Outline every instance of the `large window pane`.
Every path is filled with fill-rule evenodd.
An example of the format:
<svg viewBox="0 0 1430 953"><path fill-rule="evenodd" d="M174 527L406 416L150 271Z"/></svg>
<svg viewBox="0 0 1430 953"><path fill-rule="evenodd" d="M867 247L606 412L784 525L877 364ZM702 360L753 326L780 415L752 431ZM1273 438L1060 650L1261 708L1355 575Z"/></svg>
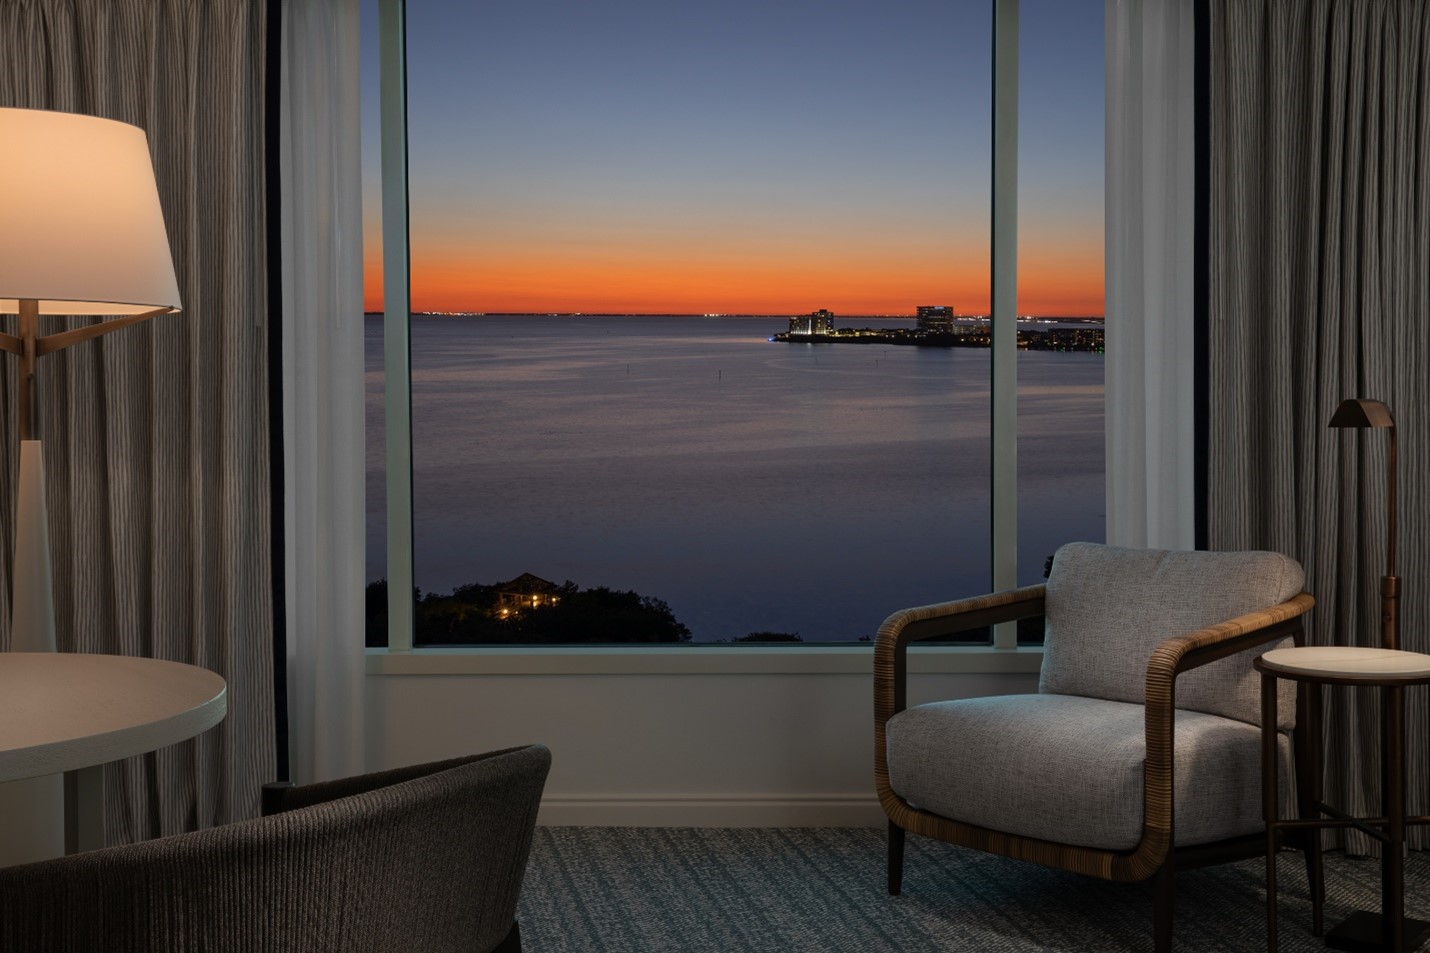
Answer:
<svg viewBox="0 0 1430 953"><path fill-rule="evenodd" d="M1103 4L1098 0L1022 0L1020 14L1019 144L1019 292L1020 336L1028 347L1020 351L1018 408L1019 584L1041 582L1048 558L1063 542L1105 539L1103 355L1102 351L1104 134Z"/></svg>
<svg viewBox="0 0 1430 953"><path fill-rule="evenodd" d="M659 599L696 642L798 634L805 641L866 638L888 611L988 588L988 350L973 346L914 346L888 330L914 327L918 305L949 305L961 316L987 313L989 7L985 4L726 4L424 4L408 7L413 333L413 413L419 640L604 640L673 637ZM823 307L835 312L835 327L884 330L860 342L769 341L791 318Z"/></svg>

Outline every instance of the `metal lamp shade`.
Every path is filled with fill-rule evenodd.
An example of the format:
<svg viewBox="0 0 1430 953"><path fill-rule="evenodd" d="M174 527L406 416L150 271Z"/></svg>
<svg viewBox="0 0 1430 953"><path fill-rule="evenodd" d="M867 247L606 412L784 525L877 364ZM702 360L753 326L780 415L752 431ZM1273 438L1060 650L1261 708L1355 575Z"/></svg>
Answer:
<svg viewBox="0 0 1430 953"><path fill-rule="evenodd" d="M1381 401L1368 399L1347 399L1342 401L1332 416L1328 426L1338 428L1375 428L1394 427L1394 422L1388 406Z"/></svg>

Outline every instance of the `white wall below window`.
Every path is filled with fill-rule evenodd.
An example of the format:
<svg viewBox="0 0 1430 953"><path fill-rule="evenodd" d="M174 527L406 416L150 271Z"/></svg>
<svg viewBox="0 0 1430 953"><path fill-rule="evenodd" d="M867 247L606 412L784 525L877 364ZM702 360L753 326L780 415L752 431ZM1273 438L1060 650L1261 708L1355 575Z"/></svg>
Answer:
<svg viewBox="0 0 1430 953"><path fill-rule="evenodd" d="M653 672L599 671L631 662L593 665L558 661L554 664L492 664L494 656L370 655L367 682L367 751L369 771L535 742L549 746L554 758L538 823L553 825L690 826L880 826L886 821L874 794L872 678L868 648L833 664L800 665L794 651L777 656L783 663L733 665L734 671L669 671L689 665L647 665ZM940 699L1035 691L1039 653L1023 651L993 657L993 662L954 662L953 667L996 670L910 675L910 705ZM486 675L469 671L481 667L514 669ZM824 671L740 671L805 667Z"/></svg>

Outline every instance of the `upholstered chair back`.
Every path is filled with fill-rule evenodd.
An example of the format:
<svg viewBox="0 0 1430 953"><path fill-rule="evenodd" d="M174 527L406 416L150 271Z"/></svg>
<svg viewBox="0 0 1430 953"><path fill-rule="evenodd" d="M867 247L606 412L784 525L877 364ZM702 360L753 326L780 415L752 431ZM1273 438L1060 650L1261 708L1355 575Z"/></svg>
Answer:
<svg viewBox="0 0 1430 953"><path fill-rule="evenodd" d="M1148 660L1158 642L1284 602L1302 591L1305 573L1296 561L1276 552L1165 551L1122 548L1082 542L1066 544L1056 552L1046 588L1046 642L1039 691L1143 704ZM1264 645L1185 673L1176 680L1176 707L1205 712L1256 724L1260 722L1259 678L1249 660L1276 645ZM1291 727L1295 708L1283 698L1280 705L1282 727Z"/></svg>
<svg viewBox="0 0 1430 953"><path fill-rule="evenodd" d="M431 953L513 953L520 950L519 930L514 924L537 814L551 759L546 747L533 745L297 787L266 790L264 807L278 812L203 830L0 869L0 950L52 953L255 953L384 953L391 950Z"/></svg>

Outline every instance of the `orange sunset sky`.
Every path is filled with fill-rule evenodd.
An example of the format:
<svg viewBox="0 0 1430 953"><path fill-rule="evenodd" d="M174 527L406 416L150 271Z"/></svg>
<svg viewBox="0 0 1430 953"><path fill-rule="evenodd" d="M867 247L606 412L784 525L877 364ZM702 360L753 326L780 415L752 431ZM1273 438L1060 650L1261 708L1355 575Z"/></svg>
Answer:
<svg viewBox="0 0 1430 953"><path fill-rule="evenodd" d="M891 5L712 4L560 5L560 17L537 4L412 6L409 10L408 113L412 309L417 311L803 314L822 307L845 315L911 315L920 304L946 304L967 315L988 312L991 109L991 18L985 0L912 0ZM1103 314L1103 44L1101 16L1063 0L1032 0L1021 22L1018 91L1019 314L1098 317ZM364 69L365 309L382 309L375 72Z"/></svg>
<svg viewBox="0 0 1430 953"><path fill-rule="evenodd" d="M486 247L473 243L433 248L414 241L412 269L412 306L415 311L646 313L800 314L822 307L850 315L912 314L918 304L953 304L959 313L982 314L989 310L987 244L955 249L937 248L918 253L881 254L876 250L814 248L776 256L729 247L651 248L644 258L636 248L543 251L539 249ZM1019 313L1067 316L1103 314L1103 252L1100 234L1078 244L1025 241L1020 249ZM370 241L365 257L365 310L383 310L380 243Z"/></svg>

